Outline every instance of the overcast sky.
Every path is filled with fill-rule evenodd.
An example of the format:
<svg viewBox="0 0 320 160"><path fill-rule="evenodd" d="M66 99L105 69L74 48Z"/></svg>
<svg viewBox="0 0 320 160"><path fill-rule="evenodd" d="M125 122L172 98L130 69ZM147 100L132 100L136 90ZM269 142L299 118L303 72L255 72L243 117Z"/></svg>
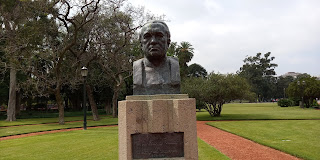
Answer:
<svg viewBox="0 0 320 160"><path fill-rule="evenodd" d="M259 52L263 54L271 51L271 56L275 57L274 63L278 64L276 71L277 75L281 75L288 72L294 72L307 73L313 76L320 76L320 0L160 0L129 0L134 6L143 6L152 13L158 15L164 14L169 21L168 24L171 34L172 41L177 42L186 41L192 43L194 50L194 57L189 64L196 63L200 64L209 72L213 71L223 73L236 73L243 64L243 59L247 56L254 56Z"/></svg>

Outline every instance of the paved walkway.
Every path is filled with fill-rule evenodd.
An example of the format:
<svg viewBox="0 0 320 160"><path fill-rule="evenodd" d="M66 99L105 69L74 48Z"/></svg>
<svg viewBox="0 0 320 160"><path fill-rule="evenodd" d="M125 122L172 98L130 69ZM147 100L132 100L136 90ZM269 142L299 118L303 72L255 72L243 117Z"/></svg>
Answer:
<svg viewBox="0 0 320 160"><path fill-rule="evenodd" d="M214 147L222 153L226 155L230 158L234 160L298 160L298 158L274 149L267 147L246 139L236 135L230 133L205 124L208 121L197 121L197 136L207 143Z"/></svg>

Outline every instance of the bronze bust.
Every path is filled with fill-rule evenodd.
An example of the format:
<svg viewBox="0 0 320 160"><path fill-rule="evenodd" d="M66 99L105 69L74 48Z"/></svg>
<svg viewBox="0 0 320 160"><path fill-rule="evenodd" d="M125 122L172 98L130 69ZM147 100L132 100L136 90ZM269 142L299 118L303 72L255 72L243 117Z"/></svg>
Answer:
<svg viewBox="0 0 320 160"><path fill-rule="evenodd" d="M151 21L145 25L141 30L139 37L143 53L144 53L144 58L138 60L133 63L133 95L143 95L166 94L180 94L180 79L179 62L177 58L173 57L166 56L166 53L171 40L170 39L170 34L168 26L162 21Z"/></svg>

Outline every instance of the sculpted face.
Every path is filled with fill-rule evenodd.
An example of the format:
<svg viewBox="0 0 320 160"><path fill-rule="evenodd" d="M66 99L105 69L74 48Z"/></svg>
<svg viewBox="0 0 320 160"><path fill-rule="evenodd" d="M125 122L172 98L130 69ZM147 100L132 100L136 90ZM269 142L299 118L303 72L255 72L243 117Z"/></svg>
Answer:
<svg viewBox="0 0 320 160"><path fill-rule="evenodd" d="M160 60L164 58L165 58L167 49L170 42L167 35L165 26L159 23L150 23L142 30L141 35L141 41L142 49L144 53L145 57L151 61L159 59Z"/></svg>

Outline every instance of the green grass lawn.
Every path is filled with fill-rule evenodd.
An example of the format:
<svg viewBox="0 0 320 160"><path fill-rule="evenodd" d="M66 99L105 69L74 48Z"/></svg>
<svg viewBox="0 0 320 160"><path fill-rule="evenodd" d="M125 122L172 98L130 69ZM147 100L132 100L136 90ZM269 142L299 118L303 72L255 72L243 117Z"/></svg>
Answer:
<svg viewBox="0 0 320 160"><path fill-rule="evenodd" d="M32 124L37 124L52 123L56 123L58 122L58 118L31 118L29 119L18 119L15 121L9 122L4 120L0 120L0 127L7 126L25 125ZM83 120L83 116L76 116L74 117L65 117L65 122L72 121L76 121ZM88 115L87 118L88 120L92 120L92 116ZM105 116L99 115L103 118L110 117L112 116L108 116L104 115Z"/></svg>
<svg viewBox="0 0 320 160"><path fill-rule="evenodd" d="M208 112L206 112L203 108L202 112L197 112L197 120L209 121L214 120L259 120L282 119L320 119L320 110L316 110L312 108L307 108L291 107L280 107L275 103L231 103L229 104L224 104L223 107L222 112L220 117L211 117Z"/></svg>
<svg viewBox="0 0 320 160"><path fill-rule="evenodd" d="M96 128L92 129L55 133L42 135L8 140L1 141L0 145L0 149L1 153L0 159L11 160L18 160L49 159L68 159L72 160L87 159L93 159L97 160L102 159L114 160L118 159L118 127L106 127L104 128ZM199 139L198 140L199 156L199 160L210 160L214 159L225 160L230 159L218 151L206 143Z"/></svg>
<svg viewBox="0 0 320 160"><path fill-rule="evenodd" d="M217 150L213 147L208 144L199 138L198 139L198 152L199 160L230 160L230 158L229 158L225 155L221 153L221 152Z"/></svg>
<svg viewBox="0 0 320 160"><path fill-rule="evenodd" d="M35 132L44 131L54 130L61 129L72 128L76 128L83 127L83 121L79 122L75 122L65 123L64 125L60 125L56 123L54 124L31 125L27 126L17 126L2 128L0 128L0 137L4 137L5 136L22 134ZM117 118L110 118L107 116L101 116L101 120L99 121L87 121L87 126L92 126L111 125L119 123ZM42 119L38 119L33 121L34 122L39 124L43 123ZM47 122L47 119L45 119L45 122ZM5 123L9 123L11 122L7 122Z"/></svg>
<svg viewBox="0 0 320 160"><path fill-rule="evenodd" d="M254 141L267 146L286 152L290 154L301 158L306 159L314 160L319 159L320 155L320 121L318 120L271 120L269 121L220 121L209 122L209 124L216 127L238 135Z"/></svg>
<svg viewBox="0 0 320 160"><path fill-rule="evenodd" d="M318 136L320 132L320 111L310 108L303 109L298 107L280 107L273 103L232 103L223 105L221 117L212 117L205 111L201 112L197 112L197 120L251 120L249 121L218 121L210 122L211 125L252 140L257 142L305 159L317 159L320 155L320 144L320 136ZM93 129L49 134L23 138L1 141L0 146L1 155L0 159L45 159L75 159L117 159L118 154L117 139L117 127L108 127ZM19 134L41 131L52 130L67 128L75 128L83 126L83 122L71 122L64 125L52 124L44 124L42 123L48 123L57 122L57 118L35 118L31 119L19 119L15 122L10 122L0 121L0 126L7 126L29 124L43 124L42 125L19 126L0 128L0 137ZM199 159L228 159L228 158L198 138ZM118 124L117 120L108 116L102 116L102 121L88 121L88 126L97 126L101 125ZM64 121L69 121L82 120L82 117L66 117ZM309 120L297 120L299 119L311 119Z"/></svg>
<svg viewBox="0 0 320 160"><path fill-rule="evenodd" d="M18 119L22 119L39 118L57 118L59 117L59 113L58 110L41 111L31 110L25 110L27 111L21 110L19 115L15 117ZM66 109L64 113L65 118L66 117L70 117L83 116L83 111L69 111ZM6 113L7 112L0 112L0 120L4 120L7 118ZM107 113L102 109L98 109L98 111L99 115L103 115ZM92 115L92 111L87 111L87 115Z"/></svg>
<svg viewBox="0 0 320 160"><path fill-rule="evenodd" d="M1 155L0 159L13 160L21 160L46 159L50 160L57 159L110 159L118 159L118 139L117 134L118 130L117 127L107 127L103 128L73 131L41 135L15 139L9 140L1 141L0 145Z"/></svg>

